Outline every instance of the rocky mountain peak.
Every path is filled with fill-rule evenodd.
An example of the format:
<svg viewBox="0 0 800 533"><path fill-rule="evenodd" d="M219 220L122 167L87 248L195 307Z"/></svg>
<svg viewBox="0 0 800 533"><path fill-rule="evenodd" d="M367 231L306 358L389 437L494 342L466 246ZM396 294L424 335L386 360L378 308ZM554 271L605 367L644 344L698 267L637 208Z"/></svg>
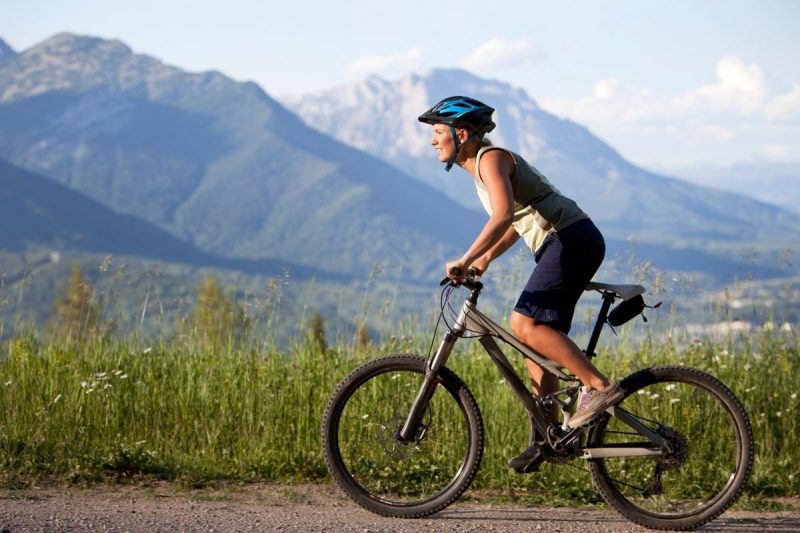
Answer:
<svg viewBox="0 0 800 533"><path fill-rule="evenodd" d="M7 59L11 58L17 54L15 50L8 45L1 37L0 39L0 63Z"/></svg>

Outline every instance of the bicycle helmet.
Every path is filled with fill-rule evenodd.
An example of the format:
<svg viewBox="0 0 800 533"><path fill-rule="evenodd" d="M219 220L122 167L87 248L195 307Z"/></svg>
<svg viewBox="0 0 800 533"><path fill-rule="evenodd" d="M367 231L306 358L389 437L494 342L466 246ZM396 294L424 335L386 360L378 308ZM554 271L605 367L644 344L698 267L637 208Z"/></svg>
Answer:
<svg viewBox="0 0 800 533"><path fill-rule="evenodd" d="M493 108L475 99L462 96L453 96L444 99L418 117L418 121L430 124L444 124L449 126L455 147L454 152L444 170L449 171L454 163L462 144L457 137L455 128L460 127L472 130L470 137L481 138L484 134L494 130L495 124L492 119Z"/></svg>

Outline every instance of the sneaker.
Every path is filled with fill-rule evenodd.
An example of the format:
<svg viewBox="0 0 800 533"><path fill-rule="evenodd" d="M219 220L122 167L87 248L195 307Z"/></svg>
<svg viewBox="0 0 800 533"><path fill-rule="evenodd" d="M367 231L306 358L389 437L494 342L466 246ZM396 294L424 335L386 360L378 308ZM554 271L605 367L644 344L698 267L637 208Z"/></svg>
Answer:
<svg viewBox="0 0 800 533"><path fill-rule="evenodd" d="M588 423L606 410L620 401L624 397L624 392L621 388L615 381L611 381L611 386L607 389L603 391L593 389L582 395L581 401L576 412L569 420L568 426L573 429Z"/></svg>
<svg viewBox="0 0 800 533"><path fill-rule="evenodd" d="M527 473L537 471L539 470L538 466L546 459L538 444L534 444L517 456L516 456L508 460L508 467L513 469L520 473Z"/></svg>

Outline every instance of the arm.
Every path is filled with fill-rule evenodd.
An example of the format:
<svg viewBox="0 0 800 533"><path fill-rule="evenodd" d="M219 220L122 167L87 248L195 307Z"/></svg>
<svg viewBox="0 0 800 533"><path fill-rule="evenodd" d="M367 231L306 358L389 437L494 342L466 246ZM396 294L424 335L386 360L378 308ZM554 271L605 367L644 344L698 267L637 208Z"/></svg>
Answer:
<svg viewBox="0 0 800 533"><path fill-rule="evenodd" d="M513 226L509 226L502 238L491 248L484 254L473 262L471 266L477 268L481 273L485 273L490 263L495 259L504 253L516 243L520 236Z"/></svg>
<svg viewBox="0 0 800 533"><path fill-rule="evenodd" d="M511 227L514 213L513 193L510 178L513 171L514 162L507 153L497 150L486 153L481 159L480 173L483 182L488 192L492 209L492 214L482 230L467 251L460 259L447 263L446 268L446 274L450 277L450 270L455 267L464 272L476 260L491 250L500 242L504 241ZM510 242L503 250L507 249L514 242Z"/></svg>

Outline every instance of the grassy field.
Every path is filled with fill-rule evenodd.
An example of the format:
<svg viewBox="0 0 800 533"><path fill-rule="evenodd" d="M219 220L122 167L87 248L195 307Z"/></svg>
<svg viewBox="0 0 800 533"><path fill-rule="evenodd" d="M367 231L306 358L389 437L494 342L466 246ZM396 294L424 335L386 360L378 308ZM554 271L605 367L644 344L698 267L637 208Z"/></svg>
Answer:
<svg viewBox="0 0 800 533"><path fill-rule="evenodd" d="M152 343L99 337L76 342L39 341L32 335L20 335L4 343L0 355L0 476L6 486L26 485L39 477L55 477L74 483L154 477L197 486L216 480L317 481L327 477L320 444L320 423L326 401L338 382L358 364L379 354L418 351L427 342L410 336L386 341L383 346L359 350L348 346L324 348L311 336L299 339L288 348L257 348L230 343L212 346L187 336ZM613 354L601 351L597 363L605 372L620 378L639 368L662 363L681 363L710 371L730 386L745 404L753 424L757 448L754 472L745 494L751 499L800 495L799 379L800 373L800 342L792 332L765 329L757 336L715 342L698 340L687 342L648 339L616 343ZM533 489L549 502L598 501L588 473L576 469L546 465L537 475L521 476L508 471L504 462L525 447L527 432L524 414L488 359L480 355L478 343L461 343L447 364L465 380L477 398L487 425L485 460L473 487L500 490Z"/></svg>

